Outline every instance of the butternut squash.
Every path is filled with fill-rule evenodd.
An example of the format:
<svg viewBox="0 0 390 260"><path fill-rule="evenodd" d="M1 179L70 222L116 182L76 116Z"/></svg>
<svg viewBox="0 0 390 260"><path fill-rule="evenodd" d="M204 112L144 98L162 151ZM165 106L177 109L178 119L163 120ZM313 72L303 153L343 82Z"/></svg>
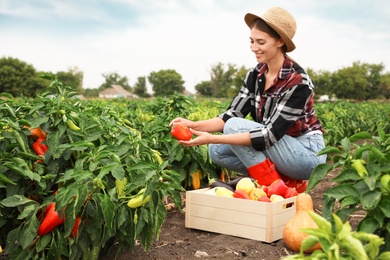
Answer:
<svg viewBox="0 0 390 260"><path fill-rule="evenodd" d="M305 193L301 193L297 195L296 204L296 212L295 216L286 223L283 232L283 239L288 248L299 253L303 240L309 235L300 231L301 228L318 228L317 224L314 221L311 217L308 212L310 211L314 211L312 198L309 194ZM310 253L318 249L322 249L319 243L304 252L306 253Z"/></svg>

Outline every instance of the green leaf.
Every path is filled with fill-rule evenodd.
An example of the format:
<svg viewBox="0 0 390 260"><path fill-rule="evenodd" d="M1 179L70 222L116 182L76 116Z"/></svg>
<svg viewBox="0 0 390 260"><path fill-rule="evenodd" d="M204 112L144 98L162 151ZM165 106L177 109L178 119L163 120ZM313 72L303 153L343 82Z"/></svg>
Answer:
<svg viewBox="0 0 390 260"><path fill-rule="evenodd" d="M349 234L340 241L341 249L345 251L345 253L351 256L353 260L354 259L368 259L367 253L365 251L363 245L360 240L357 239L351 236L353 235Z"/></svg>
<svg viewBox="0 0 390 260"><path fill-rule="evenodd" d="M316 166L311 175L309 180L307 189L306 191L307 193L315 187L320 181L324 179L324 178L333 167L329 164L320 164Z"/></svg>
<svg viewBox="0 0 390 260"><path fill-rule="evenodd" d="M351 143L349 139L348 138L344 138L341 140L341 144L344 149L348 152L351 150Z"/></svg>
<svg viewBox="0 0 390 260"><path fill-rule="evenodd" d="M4 184L8 184L17 185L16 183L5 175L1 173L0 174L0 182Z"/></svg>
<svg viewBox="0 0 390 260"><path fill-rule="evenodd" d="M332 179L333 182L343 183L344 182L348 182L352 181L361 180L361 178L354 169L348 168L344 169L343 169L337 176Z"/></svg>
<svg viewBox="0 0 390 260"><path fill-rule="evenodd" d="M359 199L360 195L359 191L354 188L354 187L347 184L340 184L329 189L325 192L326 196L332 197L336 199L341 200L347 197L351 196Z"/></svg>
<svg viewBox="0 0 390 260"><path fill-rule="evenodd" d="M19 237L22 248L24 249L28 248L28 247L37 235L37 231L39 226L39 222L35 215L32 216L32 217L25 222L25 224L21 230L23 235L20 238Z"/></svg>
<svg viewBox="0 0 390 260"><path fill-rule="evenodd" d="M378 222L372 217L368 216L367 216L358 224L357 230L360 231L368 233L374 233L378 228L379 230L380 226Z"/></svg>
<svg viewBox="0 0 390 260"><path fill-rule="evenodd" d="M301 252L302 253L307 250L309 249L318 243L319 243L319 238L317 236L313 235L309 235L302 241L300 250Z"/></svg>
<svg viewBox="0 0 390 260"><path fill-rule="evenodd" d="M326 154L339 154L343 153L337 148L332 146L326 146L325 148L320 151L317 155L318 156Z"/></svg>
<svg viewBox="0 0 390 260"><path fill-rule="evenodd" d="M364 132L360 132L355 134L350 137L349 138L350 142L353 142L351 143L361 140L372 139L372 135L368 132L366 131L362 131Z"/></svg>
<svg viewBox="0 0 390 260"><path fill-rule="evenodd" d="M371 144L368 144L361 146L356 149L353 155L352 159L362 159L363 153L370 150L372 146Z"/></svg>
<svg viewBox="0 0 390 260"><path fill-rule="evenodd" d="M366 251L369 257L369 259L376 259L380 251L380 246L384 244L384 239L375 234L371 234L363 232L359 231L361 232L356 232L352 234L353 237L362 241L366 242Z"/></svg>
<svg viewBox="0 0 390 260"><path fill-rule="evenodd" d="M1 201L1 204L6 207L14 207L22 205L29 203L33 203L34 201L27 199L25 196L16 194L12 196L6 198Z"/></svg>
<svg viewBox="0 0 390 260"><path fill-rule="evenodd" d="M388 197L382 197L381 201L379 202L378 207L383 213L386 216L384 217L390 218L390 198Z"/></svg>
<svg viewBox="0 0 390 260"><path fill-rule="evenodd" d="M383 251L377 259L378 260L386 260L390 259L390 252L388 251L384 252Z"/></svg>
<svg viewBox="0 0 390 260"><path fill-rule="evenodd" d="M22 220L28 217L34 213L35 213L38 207L38 203L36 203L34 204L28 205L23 208L22 212L18 215L17 219L21 219Z"/></svg>
<svg viewBox="0 0 390 260"><path fill-rule="evenodd" d="M374 162L378 162L383 163L387 161L386 159L386 155L377 148L376 147L372 147L369 152L368 155L368 159L370 163Z"/></svg>
<svg viewBox="0 0 390 260"><path fill-rule="evenodd" d="M107 194L106 194L101 202L101 209L103 214L105 225L105 235L103 239L104 243L106 241L114 235L115 235L114 222L114 217L116 212L114 203Z"/></svg>
<svg viewBox="0 0 390 260"><path fill-rule="evenodd" d="M119 172L122 170L122 174L124 176L123 168L122 167L119 163L115 162L111 162L106 165L103 166L100 171L96 178L101 179L107 174L116 170ZM122 175L121 174L118 173L118 175ZM117 169L118 168L120 169Z"/></svg>
<svg viewBox="0 0 390 260"><path fill-rule="evenodd" d="M48 234L42 237L38 240L36 248L37 252L41 252L43 250L48 246L51 241L52 237L51 233Z"/></svg>
<svg viewBox="0 0 390 260"><path fill-rule="evenodd" d="M336 200L332 197L330 197L325 194L324 193L323 200L323 210L322 215L323 213L323 217L329 221L332 219L332 215L334 207L335 201Z"/></svg>
<svg viewBox="0 0 390 260"><path fill-rule="evenodd" d="M381 192L375 190L373 191L369 191L362 194L361 199L362 208L367 211L375 209L379 203L381 199Z"/></svg>
<svg viewBox="0 0 390 260"><path fill-rule="evenodd" d="M341 201L340 209L342 209L348 206L357 204L360 200L359 199L355 197L350 196L348 197L347 197Z"/></svg>
<svg viewBox="0 0 390 260"><path fill-rule="evenodd" d="M0 96L5 97L12 100L15 98L9 93L5 92L1 92L0 95Z"/></svg>
<svg viewBox="0 0 390 260"><path fill-rule="evenodd" d="M32 180L33 180L34 176L32 171L28 169L25 169L19 166L14 164L16 163L6 162L2 164L4 165L3 166L13 171L23 177L27 177Z"/></svg>
<svg viewBox="0 0 390 260"><path fill-rule="evenodd" d="M349 207L351 208L344 208L337 211L336 214L343 222L347 221L350 217L352 213L353 213L358 210L358 209L354 207Z"/></svg>
<svg viewBox="0 0 390 260"><path fill-rule="evenodd" d="M316 213L312 211L308 211L309 214L318 226L319 229L322 230L330 236L331 236L333 232L332 231L332 224L323 217Z"/></svg>

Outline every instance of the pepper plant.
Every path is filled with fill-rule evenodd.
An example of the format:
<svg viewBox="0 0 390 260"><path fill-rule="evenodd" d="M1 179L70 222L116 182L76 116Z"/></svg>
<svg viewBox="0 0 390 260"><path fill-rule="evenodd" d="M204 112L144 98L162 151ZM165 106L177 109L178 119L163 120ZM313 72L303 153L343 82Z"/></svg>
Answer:
<svg viewBox="0 0 390 260"><path fill-rule="evenodd" d="M50 87L37 95L35 99L16 99L9 95L3 93L4 98L0 100L0 160L0 242L10 259L97 259L99 254L110 249L115 242L118 256L123 250L134 249L138 239L145 250L149 249L153 240L157 238L166 215L166 211L163 199L170 195L180 211L182 186L179 173L170 168L168 161L160 157L158 151L131 121L117 111L118 107L105 102L91 104L92 101L82 101L74 98L76 93L70 88L47 75L42 76L51 79ZM49 148L42 154L37 154L33 147L34 140L31 130L39 128L47 134L43 143ZM151 199L135 207L130 207L130 201L142 191L142 195ZM53 214L53 203L59 218L65 220L55 225L44 220Z"/></svg>
<svg viewBox="0 0 390 260"><path fill-rule="evenodd" d="M324 192L323 203L323 215L328 221L332 220L333 211L343 221L347 221L351 214L357 211L363 211L364 217L359 223L357 227L357 231L375 234L383 238L385 242L381 247L382 251L390 251L390 134L386 133L380 124L378 127L378 136L373 136L367 132L360 132L342 140L339 147L328 146L322 150L319 154L327 154L331 160L331 164L321 164L316 167L309 181L308 192L312 189L332 170L339 167L341 170L339 174L331 180L338 184ZM335 207L336 203L339 203L340 207Z"/></svg>

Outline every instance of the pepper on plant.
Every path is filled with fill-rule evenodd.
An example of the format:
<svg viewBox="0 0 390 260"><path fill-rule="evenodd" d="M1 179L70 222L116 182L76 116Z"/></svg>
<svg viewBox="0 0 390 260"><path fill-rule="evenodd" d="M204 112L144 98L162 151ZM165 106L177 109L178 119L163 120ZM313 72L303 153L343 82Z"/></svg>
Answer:
<svg viewBox="0 0 390 260"><path fill-rule="evenodd" d="M64 214L61 219L59 215L59 214L55 209L55 202L51 202L47 207L44 214L44 218L38 229L38 234L39 236L43 236L49 233L56 227L64 223L65 219L65 218Z"/></svg>
<svg viewBox="0 0 390 260"><path fill-rule="evenodd" d="M38 138L32 145L32 147L36 154L41 157L45 154L48 149L48 146L42 142L45 142L45 139L41 138Z"/></svg>

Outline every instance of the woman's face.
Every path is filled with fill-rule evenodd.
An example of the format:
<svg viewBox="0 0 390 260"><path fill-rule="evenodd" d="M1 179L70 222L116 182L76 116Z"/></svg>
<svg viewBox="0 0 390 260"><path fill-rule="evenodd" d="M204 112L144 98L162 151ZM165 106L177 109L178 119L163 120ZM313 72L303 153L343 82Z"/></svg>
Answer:
<svg viewBox="0 0 390 260"><path fill-rule="evenodd" d="M261 63L265 63L271 60L278 52L282 53L281 48L285 43L280 39L276 39L272 37L267 33L257 29L255 27L250 30L250 43L251 51L255 54L257 62Z"/></svg>

